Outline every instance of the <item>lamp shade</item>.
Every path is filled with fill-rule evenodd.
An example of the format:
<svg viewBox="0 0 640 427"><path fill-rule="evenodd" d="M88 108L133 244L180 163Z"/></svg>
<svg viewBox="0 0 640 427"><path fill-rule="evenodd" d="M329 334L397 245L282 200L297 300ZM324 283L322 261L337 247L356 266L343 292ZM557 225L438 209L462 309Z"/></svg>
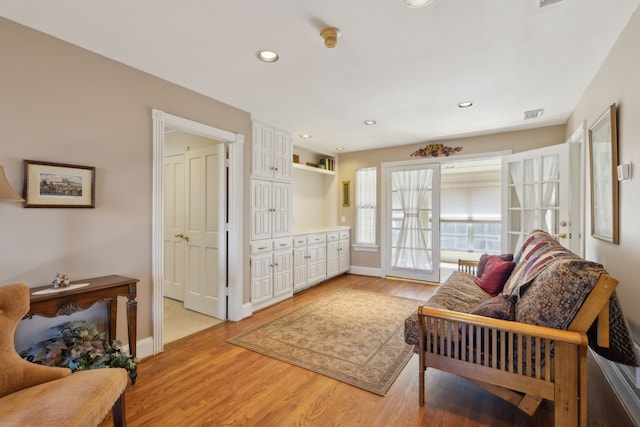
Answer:
<svg viewBox="0 0 640 427"><path fill-rule="evenodd" d="M22 202L25 200L13 190L7 179L2 166L0 166L0 200L5 200Z"/></svg>

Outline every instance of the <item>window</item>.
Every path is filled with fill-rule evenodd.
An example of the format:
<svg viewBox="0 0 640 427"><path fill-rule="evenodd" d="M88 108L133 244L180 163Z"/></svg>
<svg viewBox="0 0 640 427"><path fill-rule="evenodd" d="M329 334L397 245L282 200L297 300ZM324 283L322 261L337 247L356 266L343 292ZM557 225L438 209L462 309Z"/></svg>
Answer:
<svg viewBox="0 0 640 427"><path fill-rule="evenodd" d="M370 168L356 169L356 218L355 245L363 245L374 246L376 243L376 209L377 205L376 196L376 167Z"/></svg>

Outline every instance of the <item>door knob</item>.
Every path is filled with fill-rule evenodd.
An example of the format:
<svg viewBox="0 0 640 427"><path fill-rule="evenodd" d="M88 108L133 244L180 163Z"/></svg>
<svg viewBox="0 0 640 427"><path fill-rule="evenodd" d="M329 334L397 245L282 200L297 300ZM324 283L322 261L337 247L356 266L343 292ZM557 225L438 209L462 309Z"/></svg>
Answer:
<svg viewBox="0 0 640 427"><path fill-rule="evenodd" d="M559 238L563 239L567 237L566 233L560 233L558 234L554 234L551 236L557 239Z"/></svg>
<svg viewBox="0 0 640 427"><path fill-rule="evenodd" d="M190 240L189 236L185 236L184 234L180 233L181 234L177 234L173 237L177 237L181 238L186 241L189 242Z"/></svg>
<svg viewBox="0 0 640 427"><path fill-rule="evenodd" d="M565 227L567 226L567 223L565 221L561 221L560 224L560 226Z"/></svg>

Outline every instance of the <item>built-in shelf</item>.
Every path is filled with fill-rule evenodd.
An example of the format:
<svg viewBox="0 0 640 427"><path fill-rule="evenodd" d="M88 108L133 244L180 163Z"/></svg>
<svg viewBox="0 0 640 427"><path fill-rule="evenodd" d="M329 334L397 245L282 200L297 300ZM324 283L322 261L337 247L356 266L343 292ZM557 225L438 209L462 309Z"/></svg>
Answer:
<svg viewBox="0 0 640 427"><path fill-rule="evenodd" d="M335 171L328 170L310 166L308 166L301 164L297 163L293 163L293 168L318 173L330 175L336 175Z"/></svg>

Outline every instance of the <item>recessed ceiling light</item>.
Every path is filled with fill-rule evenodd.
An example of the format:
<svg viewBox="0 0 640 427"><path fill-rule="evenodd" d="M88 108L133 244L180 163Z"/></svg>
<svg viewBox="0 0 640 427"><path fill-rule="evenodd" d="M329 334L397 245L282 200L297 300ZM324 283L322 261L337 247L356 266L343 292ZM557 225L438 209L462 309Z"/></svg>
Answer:
<svg viewBox="0 0 640 427"><path fill-rule="evenodd" d="M431 0L405 0L406 5L411 8L419 8L424 7L428 5L433 1Z"/></svg>
<svg viewBox="0 0 640 427"><path fill-rule="evenodd" d="M345 149L345 148L341 146L339 147L334 148L337 150L335 151L344 151Z"/></svg>
<svg viewBox="0 0 640 427"><path fill-rule="evenodd" d="M268 50L261 50L256 53L256 57L260 60L264 62L274 62L278 60L279 58L278 54L276 52Z"/></svg>
<svg viewBox="0 0 640 427"><path fill-rule="evenodd" d="M457 106L457 108L462 109L469 108L473 106L473 102L469 101L465 101L467 102L460 102Z"/></svg>
<svg viewBox="0 0 640 427"><path fill-rule="evenodd" d="M305 133L301 134L298 136L303 139L309 139L313 136L312 135Z"/></svg>
<svg viewBox="0 0 640 427"><path fill-rule="evenodd" d="M365 120L364 123L366 125L375 125L376 123L376 121L374 120Z"/></svg>

